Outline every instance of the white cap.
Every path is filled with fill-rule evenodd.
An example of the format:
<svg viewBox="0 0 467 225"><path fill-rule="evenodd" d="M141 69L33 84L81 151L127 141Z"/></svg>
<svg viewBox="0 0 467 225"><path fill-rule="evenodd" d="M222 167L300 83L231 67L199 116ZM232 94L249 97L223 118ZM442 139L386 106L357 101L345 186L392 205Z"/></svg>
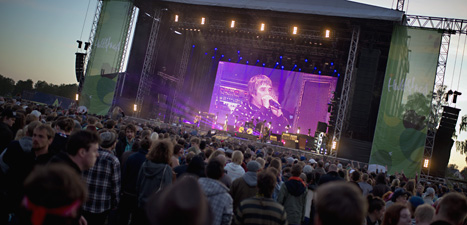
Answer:
<svg viewBox="0 0 467 225"><path fill-rule="evenodd" d="M38 118L40 118L41 114L38 110L34 110L29 114L31 114L37 117Z"/></svg>

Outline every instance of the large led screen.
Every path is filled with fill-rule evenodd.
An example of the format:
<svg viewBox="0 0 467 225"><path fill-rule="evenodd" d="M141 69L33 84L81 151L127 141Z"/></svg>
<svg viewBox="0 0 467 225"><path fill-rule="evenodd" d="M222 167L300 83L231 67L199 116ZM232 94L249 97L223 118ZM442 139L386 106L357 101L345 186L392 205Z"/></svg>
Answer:
<svg viewBox="0 0 467 225"><path fill-rule="evenodd" d="M230 129L238 130L247 127L252 127L258 129L258 125L271 127L272 133L280 134L288 129L288 133L296 133L299 128L301 133L308 133L308 128L313 136L319 121L326 123L329 119L328 105L336 87L337 77L303 73L298 71L289 71L278 68L269 68L226 62L219 62L209 112L217 116L217 124L223 125L226 119Z"/></svg>

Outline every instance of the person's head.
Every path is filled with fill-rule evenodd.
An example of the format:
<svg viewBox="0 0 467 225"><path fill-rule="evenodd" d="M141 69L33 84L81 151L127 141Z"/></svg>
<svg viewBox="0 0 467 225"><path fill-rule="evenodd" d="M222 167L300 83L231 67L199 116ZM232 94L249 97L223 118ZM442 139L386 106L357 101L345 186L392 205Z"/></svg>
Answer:
<svg viewBox="0 0 467 225"><path fill-rule="evenodd" d="M88 126L89 125L97 125L95 124L99 121L98 120L97 118L93 116L89 116L87 119Z"/></svg>
<svg viewBox="0 0 467 225"><path fill-rule="evenodd" d="M209 161L205 169L206 171L206 175L207 177L212 179L219 180L224 174L224 166L222 162L219 159L215 158L210 160Z"/></svg>
<svg viewBox="0 0 467 225"><path fill-rule="evenodd" d="M379 173L376 177L376 184L384 184L388 183L386 181L386 175L383 173Z"/></svg>
<svg viewBox="0 0 467 225"><path fill-rule="evenodd" d="M319 168L323 168L324 166L324 162L321 160L319 160L318 163L317 163Z"/></svg>
<svg viewBox="0 0 467 225"><path fill-rule="evenodd" d="M247 163L247 168L248 172L258 172L262 170L261 164L256 161L251 161Z"/></svg>
<svg viewBox="0 0 467 225"><path fill-rule="evenodd" d="M234 152L233 150L232 157L232 162L236 164L241 165L243 160L243 155L241 151L237 150L235 150Z"/></svg>
<svg viewBox="0 0 467 225"><path fill-rule="evenodd" d="M248 89L250 96L250 102L256 105L261 106L262 104L262 98L265 96L269 95L273 95L272 84L272 82L270 78L265 75L256 75L252 77L251 77L248 83Z"/></svg>
<svg viewBox="0 0 467 225"><path fill-rule="evenodd" d="M411 179L406 183L405 188L410 195L415 195L416 184L414 179Z"/></svg>
<svg viewBox="0 0 467 225"><path fill-rule="evenodd" d="M266 162L263 158L259 157L254 160L259 163L262 170L264 167Z"/></svg>
<svg viewBox="0 0 467 225"><path fill-rule="evenodd" d="M411 225L411 215L406 205L400 203L396 203L387 208L383 219L382 225Z"/></svg>
<svg viewBox="0 0 467 225"><path fill-rule="evenodd" d="M393 180L391 184L392 187L399 187L400 183L400 180L396 178L396 179Z"/></svg>
<svg viewBox="0 0 467 225"><path fill-rule="evenodd" d="M293 177L297 177L300 176L301 172L302 174L302 167L300 165L296 164L294 165L293 165L291 169L291 173Z"/></svg>
<svg viewBox="0 0 467 225"><path fill-rule="evenodd" d="M269 166L270 167L272 167L278 170L279 172L282 168L282 163L280 159L278 158L273 158L270 163Z"/></svg>
<svg viewBox="0 0 467 225"><path fill-rule="evenodd" d="M454 225L461 224L465 218L467 214L467 198L460 193L454 192L450 192L450 193L443 195L442 199L438 204L436 208L436 212L435 216L434 221L440 220L448 222Z"/></svg>
<svg viewBox="0 0 467 225"><path fill-rule="evenodd" d="M148 154L146 156L147 159L155 163L160 163L169 164L173 153L173 144L171 141L167 140L160 140L153 143L153 144L149 150Z"/></svg>
<svg viewBox="0 0 467 225"><path fill-rule="evenodd" d="M70 156L75 163L79 166L81 170L85 170L89 169L94 165L96 160L98 156L98 147L100 142L100 138L96 132L85 130L81 130L72 134L69 138L67 145L66 151Z"/></svg>
<svg viewBox="0 0 467 225"><path fill-rule="evenodd" d="M135 138L136 130L136 126L132 124L128 124L125 128L125 135L127 139L131 141L132 140Z"/></svg>
<svg viewBox="0 0 467 225"><path fill-rule="evenodd" d="M359 171L355 170L350 174L350 176L352 181L357 182L360 180L361 175Z"/></svg>
<svg viewBox="0 0 467 225"><path fill-rule="evenodd" d="M386 210L385 203L380 197L375 197L371 194L370 193L367 197L368 207L368 214L370 215L374 215L375 218L377 218L377 220L382 220L383 217Z"/></svg>
<svg viewBox="0 0 467 225"><path fill-rule="evenodd" d="M415 215L414 215L416 222L417 225L426 225L430 224L432 220L435 213L435 211L434 207L428 204L423 204L419 206L418 206L416 210L415 211Z"/></svg>
<svg viewBox="0 0 467 225"><path fill-rule="evenodd" d="M412 196L408 201L407 205L412 216L413 217L418 206L424 204L424 200L420 197L416 196Z"/></svg>
<svg viewBox="0 0 467 225"><path fill-rule="evenodd" d="M173 150L173 155L177 157L181 156L183 153L183 146L179 144L175 144Z"/></svg>
<svg viewBox="0 0 467 225"><path fill-rule="evenodd" d="M407 202L408 197L408 193L402 188L397 188L394 192L391 198L391 200L392 202L406 204Z"/></svg>
<svg viewBox="0 0 467 225"><path fill-rule="evenodd" d="M115 132L107 130L107 131L102 132L100 133L101 145L100 143L101 148L106 149L112 150L115 148L117 141L117 135Z"/></svg>
<svg viewBox="0 0 467 225"><path fill-rule="evenodd" d="M320 225L332 225L336 224L359 225L363 224L367 209L367 203L364 199L360 191L355 185L344 182L331 182L323 185L318 188L315 200L317 213L315 219L315 224Z"/></svg>
<svg viewBox="0 0 467 225"><path fill-rule="evenodd" d="M258 194L267 198L271 198L274 191L274 189L276 185L276 175L272 172L268 170L264 171L262 171L257 174L257 184Z"/></svg>
<svg viewBox="0 0 467 225"><path fill-rule="evenodd" d="M32 137L33 135L34 129L39 126L43 124L42 123L38 121L34 121L32 122L25 126L26 133L25 131L26 136Z"/></svg>
<svg viewBox="0 0 467 225"><path fill-rule="evenodd" d="M178 179L170 186L164 189L160 192L152 195L148 200L146 207L146 213L148 217L149 224L154 225L177 224L192 225L198 225L211 224L210 218L211 218L208 200L204 194L196 178L192 176L183 176Z"/></svg>
<svg viewBox="0 0 467 225"><path fill-rule="evenodd" d="M114 129L116 125L116 121L112 119L110 119L106 121L105 124L105 128L108 129Z"/></svg>
<svg viewBox="0 0 467 225"><path fill-rule="evenodd" d="M55 133L54 130L48 125L42 124L34 128L32 139L32 149L37 152L37 151L46 150L53 141Z"/></svg>
<svg viewBox="0 0 467 225"><path fill-rule="evenodd" d="M61 164L53 164L45 166L37 166L26 179L24 183L24 196L22 206L29 213L23 218L27 218L33 224L67 224L79 215L78 213L81 206L86 201L87 195L87 188L80 176L68 166Z"/></svg>
<svg viewBox="0 0 467 225"><path fill-rule="evenodd" d="M55 122L55 127L54 127L57 132L62 132L68 135L70 134L74 127L74 123L73 119L64 117Z"/></svg>
<svg viewBox="0 0 467 225"><path fill-rule="evenodd" d="M200 139L196 137L192 137L190 141L191 145L194 146L199 146L200 142Z"/></svg>
<svg viewBox="0 0 467 225"><path fill-rule="evenodd" d="M10 109L4 109L0 116L1 122L5 123L6 124L10 127L12 127L16 120L17 115L15 114L17 113Z"/></svg>

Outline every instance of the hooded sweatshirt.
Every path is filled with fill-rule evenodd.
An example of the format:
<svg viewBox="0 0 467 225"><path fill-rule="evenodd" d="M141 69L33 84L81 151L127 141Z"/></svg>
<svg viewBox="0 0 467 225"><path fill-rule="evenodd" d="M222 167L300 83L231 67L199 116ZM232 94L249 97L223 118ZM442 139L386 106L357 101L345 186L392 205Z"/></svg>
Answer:
<svg viewBox="0 0 467 225"><path fill-rule="evenodd" d="M282 204L286 210L288 223L291 224L300 224L303 220L305 215L306 197L306 188L304 182L300 178L296 177L291 177L290 179L282 184L278 198L278 203Z"/></svg>
<svg viewBox="0 0 467 225"><path fill-rule="evenodd" d="M226 186L217 180L209 178L199 178L199 183L208 200L213 216L212 225L219 225L230 224L232 219L233 213L233 201L231 197L228 192L229 190Z"/></svg>
<svg viewBox="0 0 467 225"><path fill-rule="evenodd" d="M249 171L245 173L242 177L233 181L230 189L230 193L233 199L233 203L234 211L235 212L241 201L247 198L255 197L257 192L257 174L258 173Z"/></svg>
<svg viewBox="0 0 467 225"><path fill-rule="evenodd" d="M232 163L228 163L224 168L224 169L229 176L231 177L232 181L234 181L238 178L242 177L245 173L244 169L239 165L235 163L231 162Z"/></svg>
<svg viewBox="0 0 467 225"><path fill-rule="evenodd" d="M153 161L146 160L143 164L139 172L138 176L137 185L136 189L138 193L138 207L142 208L146 205L147 200L153 193L161 190L172 183L172 172L171 167L167 164L157 163L151 162Z"/></svg>

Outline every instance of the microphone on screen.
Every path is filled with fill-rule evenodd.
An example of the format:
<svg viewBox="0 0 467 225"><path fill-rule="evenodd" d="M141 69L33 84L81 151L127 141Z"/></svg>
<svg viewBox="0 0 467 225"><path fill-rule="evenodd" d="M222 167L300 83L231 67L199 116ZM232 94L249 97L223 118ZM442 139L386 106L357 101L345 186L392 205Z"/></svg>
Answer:
<svg viewBox="0 0 467 225"><path fill-rule="evenodd" d="M281 109L281 105L277 102L272 99L269 100L269 105L278 109Z"/></svg>

